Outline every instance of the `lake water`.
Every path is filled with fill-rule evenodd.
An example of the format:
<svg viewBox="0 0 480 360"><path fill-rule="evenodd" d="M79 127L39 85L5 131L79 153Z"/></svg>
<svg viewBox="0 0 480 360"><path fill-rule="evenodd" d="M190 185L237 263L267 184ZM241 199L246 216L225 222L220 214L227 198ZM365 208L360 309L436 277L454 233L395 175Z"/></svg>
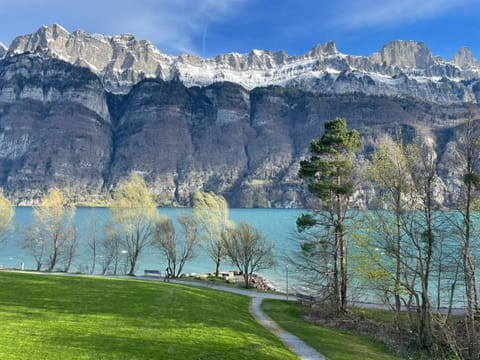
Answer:
<svg viewBox="0 0 480 360"><path fill-rule="evenodd" d="M279 290L284 290L286 286L286 264L283 256L297 246L293 235L295 229L295 221L302 211L297 209L230 209L230 219L237 223L241 221L245 221L259 229L265 236L275 244L274 253L276 264L275 268L259 271L259 274L266 278ZM0 267L19 268L24 264L25 269L35 269L35 261L30 255L18 246L22 231L32 222L33 211L32 207L17 207L13 222L16 230L0 248ZM97 230L101 233L102 225L109 216L109 210L105 208L77 208L75 220L79 230L78 236L79 240L79 253L70 269L71 272L87 272L92 261L86 246L87 241L92 232L89 223L93 216L97 218ZM136 270L136 274L143 274L145 269L165 269L166 265L164 257L153 247L144 252L140 259ZM202 273L213 272L215 268L213 261L200 248L197 257L186 264L183 273ZM160 208L159 213L170 217L174 219L179 213L192 211L188 209ZM221 266L221 271L237 270L226 259ZM290 290L294 292L294 275L290 269Z"/></svg>
<svg viewBox="0 0 480 360"><path fill-rule="evenodd" d="M284 256L298 250L299 242L295 237L296 219L306 210L294 209L230 209L230 219L237 223L244 221L254 226L262 232L264 236L275 244L274 253L276 264L274 268L262 270L257 272L272 283L277 290L284 291L287 283L287 263ZM0 246L0 268L21 268L23 263L25 269L35 269L36 265L33 257L19 247L22 230L27 228L32 221L33 209L29 207L17 207L13 223L16 229L8 239ZM76 214L75 221L79 230L78 237L79 250L69 272L77 272L88 273L92 262L91 252L86 245L92 233L90 223L92 218L97 218L97 234L101 236L102 224L110 217L108 208L78 208ZM143 274L145 269L155 269L162 270L166 268L166 261L160 251L153 247L145 250L138 262L136 271L138 275ZM199 248L197 257L186 264L182 273L203 273L214 272L215 268L214 263L203 250ZM349 290L353 299L373 301L380 301L377 297L369 291L369 287L360 286L356 291L355 271L349 269ZM290 266L288 277L289 291L294 292L304 284L298 278L303 275L297 272ZM182 212L190 212L191 209L160 208L158 212L162 215L166 215L173 219ZM237 270L226 258L221 265L221 271ZM463 303L461 290L457 290L455 304ZM442 293L443 305L448 297L448 293ZM446 288L450 289L450 284L447 276L446 281ZM102 266L97 262L98 272ZM123 264L127 263L125 257Z"/></svg>

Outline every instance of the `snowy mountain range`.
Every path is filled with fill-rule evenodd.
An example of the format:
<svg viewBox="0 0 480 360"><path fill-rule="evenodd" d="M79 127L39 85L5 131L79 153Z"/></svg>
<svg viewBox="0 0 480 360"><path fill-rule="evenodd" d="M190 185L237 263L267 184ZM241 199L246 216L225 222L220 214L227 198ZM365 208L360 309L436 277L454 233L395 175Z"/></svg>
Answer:
<svg viewBox="0 0 480 360"><path fill-rule="evenodd" d="M219 55L212 58L203 58L187 54L176 56L164 54L149 41L137 40L131 35L126 34L114 36L87 33L81 30L70 33L58 24L42 27L33 34L18 36L8 48L0 43L0 59L26 53L60 59L72 64L88 68L100 78L106 90L112 93L127 94L133 85L146 78L156 78L164 80L180 80L186 87L199 86L203 87L218 82L233 82L249 90L259 87L274 85L324 93L360 93L371 95L413 97L444 104L476 101L480 96L480 65L468 48L460 48L449 62L434 55L424 43L412 41L393 41L383 46L380 51L369 56L358 56L342 54L333 42L317 45L304 55L291 56L283 51L275 52L259 50L253 50L247 54L232 53Z"/></svg>
<svg viewBox="0 0 480 360"><path fill-rule="evenodd" d="M471 110L468 101L480 102L480 65L467 48L461 48L449 62L437 57L422 42L396 41L387 44L378 52L367 57L341 54L333 42L317 46L302 56L290 56L285 53L254 50L247 54L230 53L206 59L190 55L173 56L164 54L147 41L138 41L131 35L106 36L78 31L70 33L59 25L51 25L32 34L17 37L8 48L0 43L0 187L19 204L32 204L52 186L60 188L74 201L102 202L109 199L111 190L132 172L141 173L154 193L158 204L189 206L192 192L202 189L224 195L231 207L304 207L309 198L304 185L298 177L298 165L308 154L310 141L322 135L325 122L336 117L347 118L349 126L360 132L364 146L357 159L361 164L370 154L383 134L401 134L407 143L417 136L427 139L438 160L439 176L435 199L448 207L454 204L464 179L457 158L462 125ZM364 187L356 200L359 205L368 206L373 190Z"/></svg>

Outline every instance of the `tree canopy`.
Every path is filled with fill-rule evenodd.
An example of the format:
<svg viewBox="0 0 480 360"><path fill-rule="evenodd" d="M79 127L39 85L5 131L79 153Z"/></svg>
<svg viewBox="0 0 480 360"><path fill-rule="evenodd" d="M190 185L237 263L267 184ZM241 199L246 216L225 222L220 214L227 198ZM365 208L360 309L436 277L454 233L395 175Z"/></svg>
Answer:
<svg viewBox="0 0 480 360"><path fill-rule="evenodd" d="M325 131L321 139L310 141L311 158L300 162L299 177L307 182L309 192L321 201L321 209L315 213L304 214L297 219L298 230L302 231L320 225L334 229L334 238L331 244L331 250L333 266L332 272L334 306L338 312L346 311L347 299L347 257L344 236L344 219L348 203L345 199L352 194L354 186L352 175L353 166L351 156L361 145L359 133L355 130L348 130L346 120L342 118L338 118L325 123ZM325 216L325 212L330 215Z"/></svg>
<svg viewBox="0 0 480 360"><path fill-rule="evenodd" d="M199 224L199 228L205 250L215 263L215 273L218 277L221 262L227 254L226 250L224 233L231 227L231 223L229 219L229 211L228 204L224 197L210 192L203 192L199 191L194 193L193 200L193 212L196 219Z"/></svg>
<svg viewBox="0 0 480 360"><path fill-rule="evenodd" d="M128 257L130 268L128 273L132 276L135 272L136 266L138 259L143 251L150 243L157 213L157 208L152 196L143 178L136 174L131 174L129 178L118 186L114 193L113 200L110 205L111 219L112 224L109 228L114 231L121 240L122 245L125 246L125 250Z"/></svg>

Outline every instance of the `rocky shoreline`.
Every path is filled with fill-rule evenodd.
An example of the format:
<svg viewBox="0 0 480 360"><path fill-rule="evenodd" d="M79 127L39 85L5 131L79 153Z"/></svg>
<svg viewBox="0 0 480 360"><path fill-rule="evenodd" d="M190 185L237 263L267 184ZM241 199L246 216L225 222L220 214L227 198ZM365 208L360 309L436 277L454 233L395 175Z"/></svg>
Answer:
<svg viewBox="0 0 480 360"><path fill-rule="evenodd" d="M253 288L264 291L276 291L276 289L271 282L261 276L257 274L252 274L250 286ZM245 280L242 273L238 271L224 271L219 273L219 277L224 280L229 284L243 284ZM185 279L206 280L215 279L215 273L203 273L199 274L195 273L189 274L183 274L179 277Z"/></svg>

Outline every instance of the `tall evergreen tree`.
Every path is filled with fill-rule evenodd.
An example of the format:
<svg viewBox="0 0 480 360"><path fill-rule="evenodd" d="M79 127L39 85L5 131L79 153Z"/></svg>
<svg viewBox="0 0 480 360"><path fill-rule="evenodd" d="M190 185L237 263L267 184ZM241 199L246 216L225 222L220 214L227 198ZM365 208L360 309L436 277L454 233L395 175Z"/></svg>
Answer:
<svg viewBox="0 0 480 360"><path fill-rule="evenodd" d="M303 160L300 164L299 176L307 182L309 192L320 200L320 208L315 212L302 215L297 221L297 226L300 231L317 226L323 226L333 229L334 239L332 254L333 267L332 272L333 277L334 307L337 312L345 312L347 304L347 259L345 237L344 221L349 204L348 200L353 193L353 165L351 156L361 145L359 133L355 130L348 130L346 120L342 118L336 118L335 120L329 121L325 125L325 132L320 140L313 140L310 145L311 156L309 160Z"/></svg>

